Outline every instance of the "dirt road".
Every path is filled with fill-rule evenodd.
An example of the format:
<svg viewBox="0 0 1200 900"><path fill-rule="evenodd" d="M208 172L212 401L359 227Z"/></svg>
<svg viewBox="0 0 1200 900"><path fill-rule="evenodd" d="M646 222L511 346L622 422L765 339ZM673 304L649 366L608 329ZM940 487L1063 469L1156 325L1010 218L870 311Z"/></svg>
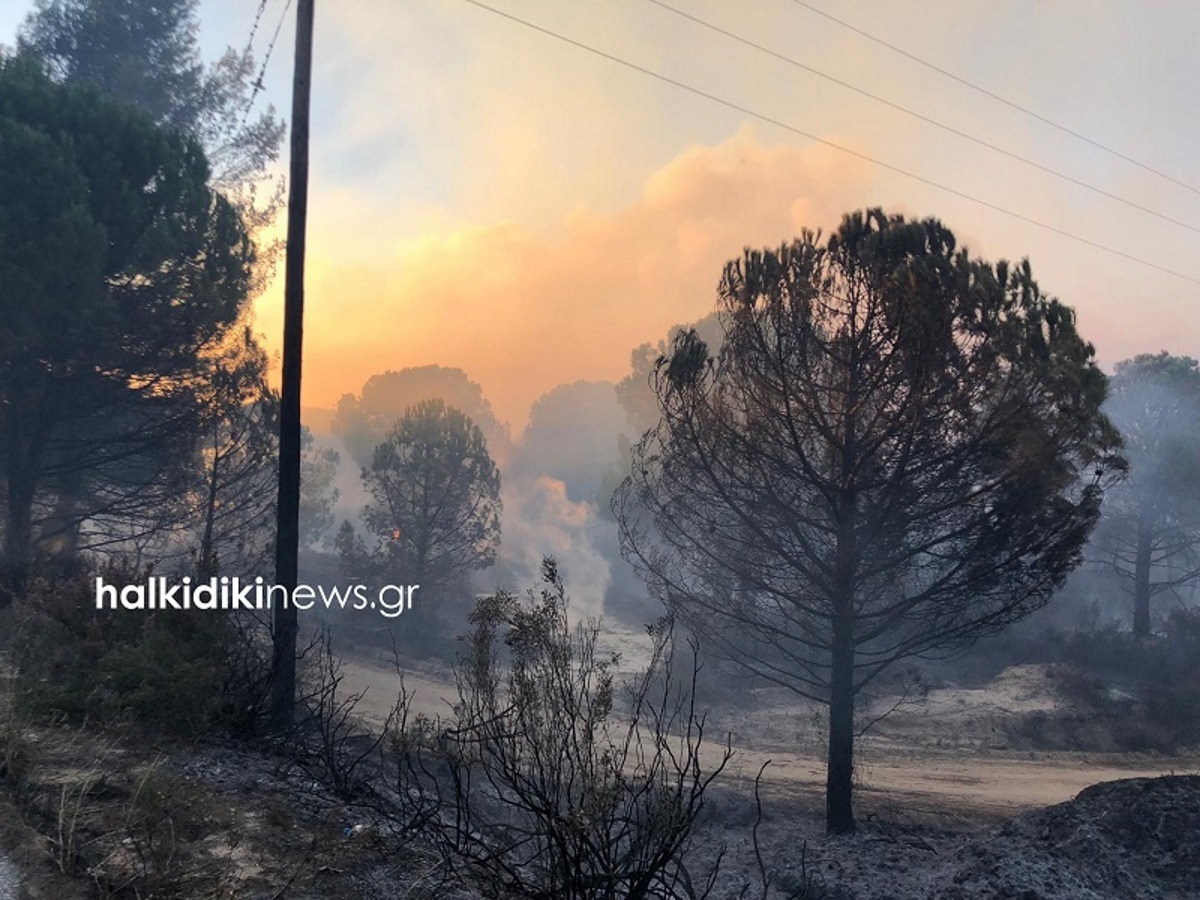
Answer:
<svg viewBox="0 0 1200 900"><path fill-rule="evenodd" d="M964 823L997 820L1019 812L1069 800L1089 785L1114 779L1171 774L1200 773L1200 757L1152 757L1141 755L1028 752L1007 750L939 749L928 736L977 721L980 708L1012 705L1044 708L1047 701L1036 696L1029 678L1008 677L985 697L979 690L959 692L965 696L938 696L931 699L932 710L925 708L909 722L898 718L889 739L864 743L857 765L859 807L862 812L958 820ZM732 778L750 783L764 762L771 761L763 777L764 790L781 798L807 798L820 807L825 775L823 758L810 746L794 753L784 749L782 722L792 717L786 709L766 707L738 716L719 716L713 721L732 733L736 755L728 770ZM366 693L360 708L367 718L381 721L390 710L400 684L396 672L348 661L344 669L344 688ZM434 716L449 714L453 688L446 680L420 673L405 673L405 686L414 696L413 710ZM955 709L970 712L971 718L955 720ZM919 744L916 734L926 736Z"/></svg>

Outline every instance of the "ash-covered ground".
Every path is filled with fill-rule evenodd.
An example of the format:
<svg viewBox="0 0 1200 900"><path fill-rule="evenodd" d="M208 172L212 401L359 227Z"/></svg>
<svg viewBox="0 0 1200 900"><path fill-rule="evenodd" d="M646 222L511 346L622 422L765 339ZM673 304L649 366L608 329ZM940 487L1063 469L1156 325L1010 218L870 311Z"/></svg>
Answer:
<svg viewBox="0 0 1200 900"><path fill-rule="evenodd" d="M722 785L714 794L693 853L698 879L719 854L723 861L712 897L763 897L765 872L769 898L841 898L845 900L1110 900L1200 898L1200 773L1200 760L1200 755L1114 752L1104 749L1042 749L1033 731L1088 719L1072 691L1072 680L1053 666L1023 665L1008 668L983 686L941 685L899 705L861 739L856 767L859 832L851 837L826 837L823 816L824 767L820 710L799 704L788 692L766 687L718 703L709 712L708 735L731 734L735 754ZM370 685L365 711L383 714L394 673L354 663L347 668L347 681L357 689ZM432 714L447 709L448 683L428 671L407 676L406 685L417 690L417 704ZM880 695L866 714L892 709L898 698ZM759 783L760 815L755 798L755 776L767 764Z"/></svg>

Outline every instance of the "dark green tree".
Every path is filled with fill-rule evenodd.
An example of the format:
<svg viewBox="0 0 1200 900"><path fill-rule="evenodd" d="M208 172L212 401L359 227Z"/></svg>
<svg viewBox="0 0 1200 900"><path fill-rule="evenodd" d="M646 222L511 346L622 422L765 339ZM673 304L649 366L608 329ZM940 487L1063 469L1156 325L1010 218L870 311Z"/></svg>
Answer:
<svg viewBox="0 0 1200 900"><path fill-rule="evenodd" d="M774 252L750 252L726 266L720 286L721 353L714 358L693 332L681 335L655 368L660 422L634 450L632 472L614 500L625 554L654 592L716 648L759 675L829 707L826 827L837 834L855 829L852 801L856 696L897 662L916 655L954 652L1043 605L1077 563L1100 510L1100 491L1092 472L1117 445L1115 433L1101 412L1106 383L1068 308L1040 293L1027 265L991 264L971 258L937 220L911 221L872 210L847 216L826 241L811 232Z"/></svg>
<svg viewBox="0 0 1200 900"><path fill-rule="evenodd" d="M1188 587L1200 579L1200 366L1195 359L1162 354L1143 354L1117 364L1106 410L1122 435L1129 467L1128 476L1108 491L1095 546L1105 562L1113 568L1133 598L1133 632L1141 638L1150 635L1152 598Z"/></svg>
<svg viewBox="0 0 1200 900"><path fill-rule="evenodd" d="M0 476L3 480L4 569L9 590L18 590L36 555L49 552L55 540L77 549L81 541L132 540L144 529L161 527L163 511L182 506L199 418L196 396L208 373L207 356L244 309L256 253L235 207L209 187L209 171L198 141L161 128L132 106L102 97L93 86L58 86L33 65L18 59L0 61L0 274Z"/></svg>
<svg viewBox="0 0 1200 900"><path fill-rule="evenodd" d="M494 562L500 538L500 475L488 452L486 438L468 416L437 399L417 403L397 422L385 441L377 446L371 464L362 470L362 482L372 499L363 512L363 520L372 542L368 547L346 523L338 534L337 545L348 574L400 583L420 583L427 593L443 594L457 585L472 570L483 568Z"/></svg>
<svg viewBox="0 0 1200 900"><path fill-rule="evenodd" d="M201 59L198 40L197 0L38 0L19 33L17 54L38 60L55 80L68 84L92 84L103 93L130 102L147 112L158 124L186 132L202 142L211 167L214 186L224 190L252 190L279 153L285 128L272 109L252 118L248 114L257 71L251 51L228 49L220 59L207 67Z"/></svg>

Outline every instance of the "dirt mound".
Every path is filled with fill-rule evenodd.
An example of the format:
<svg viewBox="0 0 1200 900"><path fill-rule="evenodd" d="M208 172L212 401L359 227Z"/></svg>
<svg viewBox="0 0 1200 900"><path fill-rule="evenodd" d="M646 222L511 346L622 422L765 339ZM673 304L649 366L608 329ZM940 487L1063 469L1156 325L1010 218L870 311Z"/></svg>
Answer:
<svg viewBox="0 0 1200 900"><path fill-rule="evenodd" d="M1195 900L1200 897L1200 775L1129 779L1104 783L1085 789L1072 801L1023 815L972 839L933 867L919 896L935 900L1104 900Z"/></svg>

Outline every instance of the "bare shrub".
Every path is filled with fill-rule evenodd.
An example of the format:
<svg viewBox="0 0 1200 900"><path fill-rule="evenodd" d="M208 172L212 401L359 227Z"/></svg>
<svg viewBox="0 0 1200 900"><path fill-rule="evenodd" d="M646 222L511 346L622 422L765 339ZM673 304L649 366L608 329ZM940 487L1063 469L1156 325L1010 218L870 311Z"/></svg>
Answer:
<svg viewBox="0 0 1200 900"><path fill-rule="evenodd" d="M651 628L654 650L650 669L621 688L615 676L619 659L598 649L598 622L569 625L565 589L552 560L545 560L542 585L521 597L502 592L478 601L457 673L458 703L449 726L419 718L390 734L398 762L397 796L413 818L422 818L424 834L441 860L445 880L471 884L490 898L691 898L711 892L721 856L708 860L702 879L691 870L687 859L707 791L733 755L727 741L705 760L705 721L694 709L694 683L680 686L673 675L674 640L668 622ZM698 670L693 652L692 682Z"/></svg>
<svg viewBox="0 0 1200 900"><path fill-rule="evenodd" d="M234 896L241 882L234 859L240 840L231 813L198 787L166 774L153 764L142 770L125 805L120 827L96 839L95 855L104 851L103 857L87 869L104 896L165 897L207 897Z"/></svg>
<svg viewBox="0 0 1200 900"><path fill-rule="evenodd" d="M342 689L343 674L340 660L334 655L329 631L322 630L301 655L300 695L298 704L301 714L289 736L293 750L310 773L318 778L340 799L347 802L362 799L379 773L380 751L395 714L386 721L383 728L371 728L362 720L357 711L364 694L360 692L347 692Z"/></svg>
<svg viewBox="0 0 1200 900"><path fill-rule="evenodd" d="M33 866L43 861L69 881L90 883L90 896L103 898L134 897L232 897L241 879L235 859L239 838L233 810L199 787L164 771L157 761L131 765L126 751L115 741L99 738L81 729L68 732L55 728L38 729L39 757L28 765L20 784L5 783L21 821L38 836L29 859ZM64 896L59 886L45 896Z"/></svg>

